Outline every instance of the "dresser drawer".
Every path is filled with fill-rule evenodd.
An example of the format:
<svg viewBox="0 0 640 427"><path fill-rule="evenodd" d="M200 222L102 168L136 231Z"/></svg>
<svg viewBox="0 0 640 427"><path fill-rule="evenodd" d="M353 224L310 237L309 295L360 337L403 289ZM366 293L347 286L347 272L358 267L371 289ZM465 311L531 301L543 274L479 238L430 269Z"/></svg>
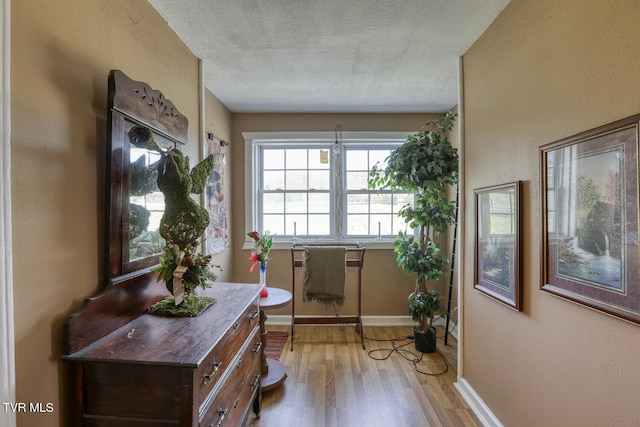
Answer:
<svg viewBox="0 0 640 427"><path fill-rule="evenodd" d="M231 371L223 378L224 382L200 422L200 427L227 426L238 426L242 421L256 394L259 390L261 374L260 364L262 351L261 346L260 327L256 326L250 337L246 341L238 357L233 361L234 365Z"/></svg>
<svg viewBox="0 0 640 427"><path fill-rule="evenodd" d="M84 392L83 396L86 415L93 425L109 425L109 417L118 416L144 419L149 420L179 420L180 414L180 407L175 402L181 402L182 391L185 385L181 383L181 370L174 367L146 365L143 369L138 365L134 365L110 363L84 363Z"/></svg>
<svg viewBox="0 0 640 427"><path fill-rule="evenodd" d="M224 372L228 369L230 364L245 342L245 338L251 333L252 329L259 325L260 316L259 311L259 301L257 297L229 328L211 353L209 353L202 363L196 370L194 381L197 391L196 396L196 402L200 407L200 412L205 400L214 388Z"/></svg>

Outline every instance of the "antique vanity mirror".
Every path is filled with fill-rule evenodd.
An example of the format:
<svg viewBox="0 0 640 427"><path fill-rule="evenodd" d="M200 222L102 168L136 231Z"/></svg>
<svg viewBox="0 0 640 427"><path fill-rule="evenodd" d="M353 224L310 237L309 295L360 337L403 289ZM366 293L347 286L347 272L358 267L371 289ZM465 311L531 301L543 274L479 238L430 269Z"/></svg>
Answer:
<svg viewBox="0 0 640 427"><path fill-rule="evenodd" d="M211 299L222 301L220 310L209 309L196 317L172 317L149 314L147 309L168 295L168 289L151 267L158 264L160 249L165 246L158 236L158 226L164 210L164 195L157 190L156 171L161 175L160 186L166 191L168 183L180 185L180 177L174 179L172 172L188 162L168 162L166 157L181 156L177 151L167 154L168 149L187 141L187 121L161 93L144 83L131 80L118 70L109 74L108 228L107 232L108 284L100 293L85 300L80 309L65 319L62 358L67 364L68 416L64 425L75 426L146 426L245 425L251 410L259 417L261 406L261 377L267 362L262 349L266 334L260 327L260 285L221 283L204 291ZM169 203L168 217L173 210ZM160 169L156 170L161 155Z"/></svg>
<svg viewBox="0 0 640 427"><path fill-rule="evenodd" d="M151 131L154 142L163 150L187 143L188 121L163 94L145 83L132 80L119 70L112 70L109 75L109 99L108 138L110 156L108 162L109 191L108 198L109 217L107 234L108 278L112 284L123 279L148 273L150 267L158 264L165 243L158 233L160 220L164 211L164 195L158 190L156 182L159 152L145 148L142 144L133 144L128 132L135 126L143 126Z"/></svg>

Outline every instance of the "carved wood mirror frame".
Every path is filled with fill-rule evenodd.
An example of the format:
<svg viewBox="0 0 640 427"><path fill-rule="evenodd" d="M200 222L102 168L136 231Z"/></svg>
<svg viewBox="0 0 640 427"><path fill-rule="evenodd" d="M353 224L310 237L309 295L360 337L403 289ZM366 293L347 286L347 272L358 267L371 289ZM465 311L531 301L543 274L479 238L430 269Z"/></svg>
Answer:
<svg viewBox="0 0 640 427"><path fill-rule="evenodd" d="M148 211L132 201L132 174L132 163L137 159L132 157L132 148L136 148L130 143L128 132L133 126L141 125L150 129L157 144L164 148L173 147L187 143L188 121L161 92L152 88L146 83L132 80L119 70L112 70L109 74L108 97L108 160L107 174L109 186L107 206L109 210L107 229L107 277L111 283L116 282L121 278L145 274L149 272L149 268L159 263L160 245L140 256L133 256L136 250L131 244L134 205L145 210L148 216ZM162 208L155 214L161 216ZM160 192L160 201L164 201Z"/></svg>

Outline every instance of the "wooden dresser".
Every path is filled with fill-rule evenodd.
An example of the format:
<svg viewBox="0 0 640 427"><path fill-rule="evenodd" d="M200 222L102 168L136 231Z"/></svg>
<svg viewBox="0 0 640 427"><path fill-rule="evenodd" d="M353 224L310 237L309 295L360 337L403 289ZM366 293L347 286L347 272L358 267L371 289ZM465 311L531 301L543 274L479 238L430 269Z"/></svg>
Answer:
<svg viewBox="0 0 640 427"><path fill-rule="evenodd" d="M261 345L259 295L260 285L251 284L214 283L212 288L202 292L218 301L195 318L174 318L142 314L129 320L118 315L118 310L101 308L124 302L121 298L132 298L128 292L108 290L106 305L102 295L86 301L84 308L68 319L65 328L67 354L62 358L71 364L72 410L70 423L75 426L133 427L138 426L240 426L246 422L251 410L259 417L261 406L260 380L261 376ZM116 328L109 332L108 324L113 324ZM89 326L90 322L98 322L95 328ZM95 339L95 335L107 334Z"/></svg>

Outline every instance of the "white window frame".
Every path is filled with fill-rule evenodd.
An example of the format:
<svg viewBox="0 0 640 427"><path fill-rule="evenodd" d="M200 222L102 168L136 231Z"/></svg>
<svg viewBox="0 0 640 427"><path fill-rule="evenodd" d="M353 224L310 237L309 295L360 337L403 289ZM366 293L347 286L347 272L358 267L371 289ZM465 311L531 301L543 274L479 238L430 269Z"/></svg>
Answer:
<svg viewBox="0 0 640 427"><path fill-rule="evenodd" d="M330 153L332 153L333 142L325 141L306 141L298 139L294 141L280 140L262 140L258 143L254 144L255 150L254 154L256 158L264 160L258 153L266 148L294 150L300 149L304 150L311 149L326 150ZM264 164L256 164L252 172L252 176L254 179L254 185L256 189L262 188L264 195L273 191L264 188L264 183L260 184L260 177ZM319 192L328 193L331 197L335 183L335 164L330 162L330 168L326 170L329 174L329 185L328 190L319 190ZM254 205L254 226L253 230L264 230L264 224L261 224L260 206L258 201L258 205ZM336 201L334 198L330 198L330 212L335 209ZM278 240L283 237L290 240L293 236L293 232L291 235L277 237ZM334 223L330 223L330 233L335 233L334 227ZM328 240L327 238L318 236L313 240ZM287 190L287 194L290 191L295 192L299 190ZM255 203L255 199L260 197L256 197L251 200ZM279 193L277 189L274 193ZM302 192L307 192L307 190L302 190ZM286 171L290 169L285 167ZM303 235L306 233L297 233ZM328 154L331 158L332 154ZM313 193L312 189L309 193ZM264 218L264 211L262 216Z"/></svg>
<svg viewBox="0 0 640 427"><path fill-rule="evenodd" d="M0 210L0 357L0 400L4 403L14 403L16 398L15 369L15 343L13 308L12 236L11 231L11 189L10 168L11 164L10 125L10 26L11 19L10 6L11 0L0 0L0 56L2 64L2 71L0 75L0 151L1 155L0 164L0 199L2 203ZM11 427L16 427L16 416L15 412L4 410L0 411L0 425Z"/></svg>
<svg viewBox="0 0 640 427"><path fill-rule="evenodd" d="M259 144L264 144L270 141L280 144L290 143L299 146L301 142L311 145L319 143L328 143L332 145L336 143L336 136L333 131L323 132L302 132L242 132L245 143L245 230L250 231L257 229L259 212L255 199L259 186L257 173L258 169L258 159ZM414 131L398 132L343 132L339 139L339 143L346 146L358 143L381 144L405 143L408 135L415 133ZM356 240L361 244L373 249L393 249L393 238L378 238L377 236ZM298 238L275 238L273 249L287 249ZM341 241L324 238L310 239L305 241L319 241L333 243L357 242L355 240L345 238ZM247 236L242 249L250 249L252 244ZM340 169L342 174L344 159L340 159ZM346 217L342 217L343 229L346 225ZM346 194L340 194L337 196L346 199ZM341 175L339 179L345 179Z"/></svg>

